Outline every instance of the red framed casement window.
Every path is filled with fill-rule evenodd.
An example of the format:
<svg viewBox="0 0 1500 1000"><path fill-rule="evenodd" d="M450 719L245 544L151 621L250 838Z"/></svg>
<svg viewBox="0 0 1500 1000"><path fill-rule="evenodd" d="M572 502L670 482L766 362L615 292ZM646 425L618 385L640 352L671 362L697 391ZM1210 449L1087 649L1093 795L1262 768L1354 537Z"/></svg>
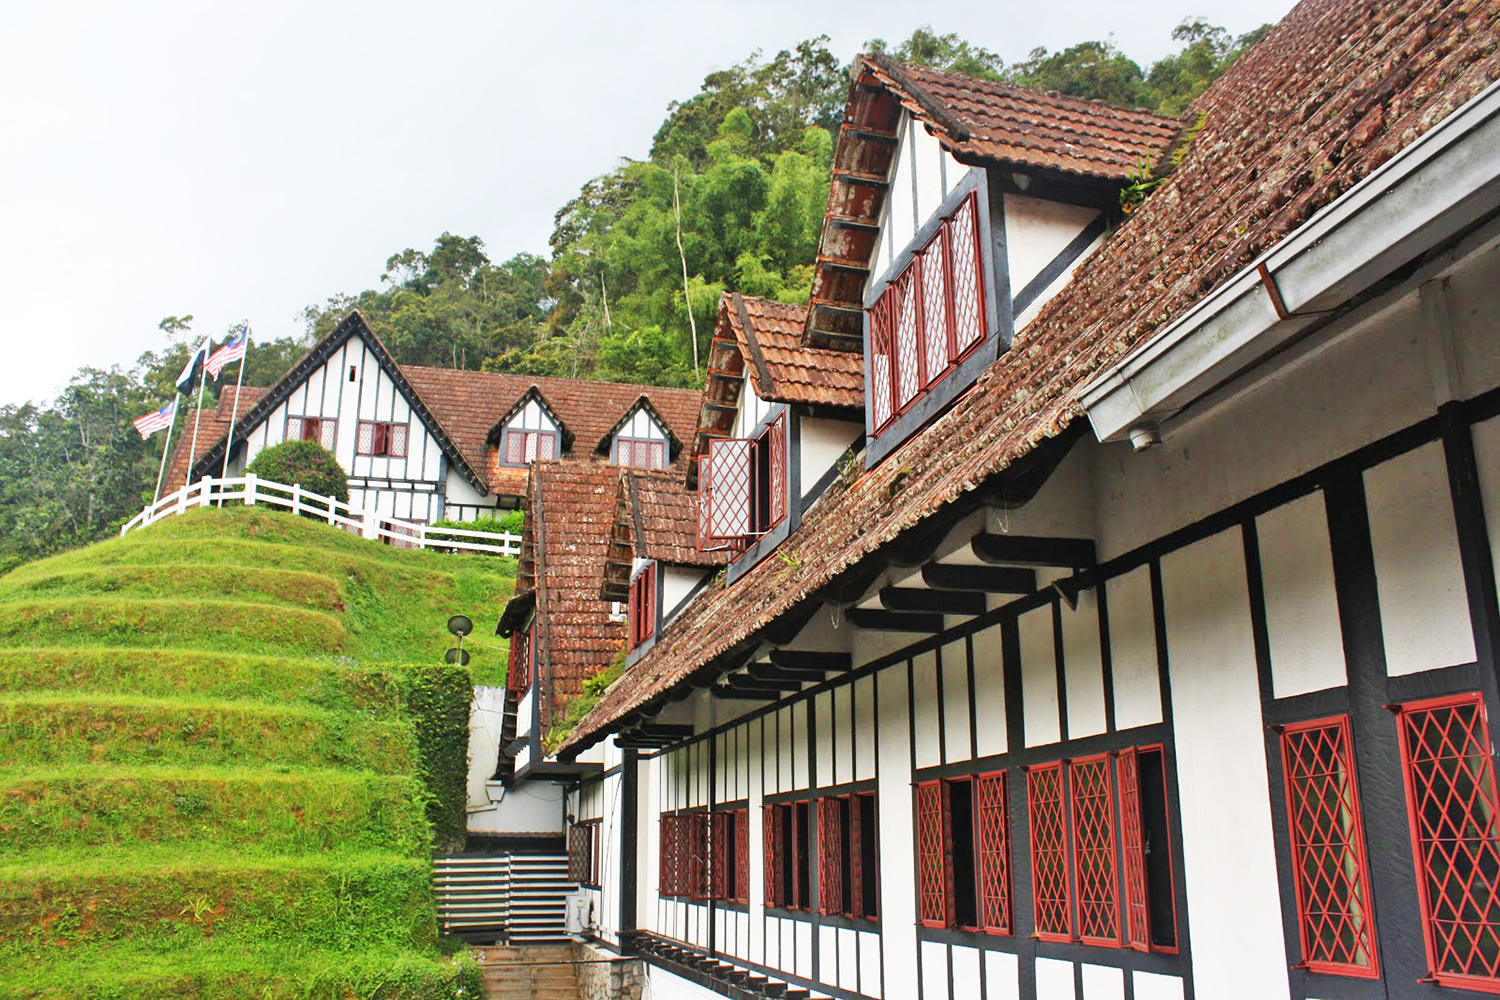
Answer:
<svg viewBox="0 0 1500 1000"><path fill-rule="evenodd" d="M620 466L647 469L663 469L667 467L665 442L660 440L620 437L616 441L615 463Z"/></svg>
<svg viewBox="0 0 1500 1000"><path fill-rule="evenodd" d="M286 440L304 440L315 441L326 450L333 451L336 445L337 421L333 419L303 416L287 417Z"/></svg>
<svg viewBox="0 0 1500 1000"><path fill-rule="evenodd" d="M1109 755L1101 754L1071 761L1068 768L1071 797L1071 820L1073 864L1076 875L1079 940L1084 944L1114 946L1120 944L1117 870L1115 848L1115 799L1112 789Z"/></svg>
<svg viewBox="0 0 1500 1000"><path fill-rule="evenodd" d="M532 642L535 623L525 629L518 631L511 636L506 688L510 691L520 695L530 688L532 677Z"/></svg>
<svg viewBox="0 0 1500 1000"><path fill-rule="evenodd" d="M1291 850L1303 964L1309 971L1375 978L1379 975L1371 899L1370 881L1348 716L1338 716L1284 726L1281 742Z"/></svg>
<svg viewBox="0 0 1500 1000"><path fill-rule="evenodd" d="M1068 857L1069 838L1064 803L1064 774L1062 764L1058 762L1027 769L1027 794L1031 840L1035 929L1038 939L1054 941L1070 941L1072 937L1072 909Z"/></svg>
<svg viewBox="0 0 1500 1000"><path fill-rule="evenodd" d="M1396 708L1429 975L1439 985L1500 994L1500 809L1485 710L1480 693L1470 693L1407 703Z"/></svg>
<svg viewBox="0 0 1500 1000"><path fill-rule="evenodd" d="M557 457L557 433L550 431L507 429L505 433L504 463L513 466L526 465L535 460L550 460Z"/></svg>
<svg viewBox="0 0 1500 1000"><path fill-rule="evenodd" d="M915 253L907 266L887 286L870 309L870 352L871 418L876 434L894 418L909 408L921 393L945 376L986 335L985 307L977 191L965 197L924 247Z"/></svg>
<svg viewBox="0 0 1500 1000"><path fill-rule="evenodd" d="M695 874L693 856L693 816L704 817L704 814L662 814L660 822L659 865L659 892L663 895L693 897Z"/></svg>
<svg viewBox="0 0 1500 1000"><path fill-rule="evenodd" d="M701 550L743 550L779 525L786 515L788 504L787 445L785 416L779 414L757 438L725 438L712 440L699 460L699 546Z"/></svg>
<svg viewBox="0 0 1500 1000"><path fill-rule="evenodd" d="M357 453L361 455L395 457L406 457L408 428L406 424L381 422L360 421L357 430Z"/></svg>
<svg viewBox="0 0 1500 1000"><path fill-rule="evenodd" d="M920 782L916 790L917 812L918 915L921 925L929 927L947 927L953 925L952 877L945 850L945 831L948 826L947 799L941 781Z"/></svg>
<svg viewBox="0 0 1500 1000"><path fill-rule="evenodd" d="M784 904L784 842L780 834L781 807L766 804L763 808L764 885L766 906L779 907Z"/></svg>
<svg viewBox="0 0 1500 1000"><path fill-rule="evenodd" d="M1011 910L1011 885L1009 859L1009 825L1005 771L979 775L975 780L975 816L978 856L979 923L987 932L1010 935L1013 929Z"/></svg>
<svg viewBox="0 0 1500 1000"><path fill-rule="evenodd" d="M749 899L749 813L747 808L733 811L733 832L734 854L732 890L729 898L733 901L748 903Z"/></svg>
<svg viewBox="0 0 1500 1000"><path fill-rule="evenodd" d="M712 865L709 892L711 898L737 902L748 902L748 859L745 853L748 847L748 810L734 810L717 812L712 815L711 838L711 853Z"/></svg>
<svg viewBox="0 0 1500 1000"><path fill-rule="evenodd" d="M627 613L630 650L637 648L654 635L657 615L656 563L651 562L630 582Z"/></svg>

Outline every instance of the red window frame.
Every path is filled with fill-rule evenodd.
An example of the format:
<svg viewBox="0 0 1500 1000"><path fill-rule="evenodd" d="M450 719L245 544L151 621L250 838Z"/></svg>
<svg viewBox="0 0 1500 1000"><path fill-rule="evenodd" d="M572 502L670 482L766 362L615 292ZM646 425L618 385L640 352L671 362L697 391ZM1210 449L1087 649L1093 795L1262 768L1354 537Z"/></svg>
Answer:
<svg viewBox="0 0 1500 1000"><path fill-rule="evenodd" d="M524 467L532 461L546 461L558 458L558 433L553 430L506 428L498 460L500 464L512 467Z"/></svg>
<svg viewBox="0 0 1500 1000"><path fill-rule="evenodd" d="M1111 778L1110 754L1099 754L1070 760L1067 767L1070 804L1071 851L1076 890L1079 941L1086 945L1116 947L1120 945L1118 886L1119 878L1115 846L1116 800Z"/></svg>
<svg viewBox="0 0 1500 1000"><path fill-rule="evenodd" d="M1474 692L1405 703L1395 707L1429 977L1439 985L1500 994L1500 951L1488 958L1480 954L1475 942L1500 938L1500 893L1485 890L1481 869L1493 873L1500 865L1500 806L1484 702L1481 694ZM1482 916L1477 920L1463 918L1477 911Z"/></svg>
<svg viewBox="0 0 1500 1000"><path fill-rule="evenodd" d="M667 469L666 454L666 442L662 440L621 436L616 439L615 454L615 464L622 467L649 469Z"/></svg>
<svg viewBox="0 0 1500 1000"><path fill-rule="evenodd" d="M633 651L655 635L657 613L656 562L651 562L630 582L627 612L629 648Z"/></svg>
<svg viewBox="0 0 1500 1000"><path fill-rule="evenodd" d="M407 456L407 447L408 425L403 423L360 421L357 430L356 453L365 456L403 458Z"/></svg>
<svg viewBox="0 0 1500 1000"><path fill-rule="evenodd" d="M1066 791L1065 770L1061 761L1028 768L1026 772L1030 834L1035 934L1042 941L1071 942L1073 932L1072 903L1068 820L1065 807Z"/></svg>
<svg viewBox="0 0 1500 1000"><path fill-rule="evenodd" d="M966 196L940 224L938 230L887 285L870 309L871 423L877 434L966 358L973 349L987 338L987 320L983 274L984 258L977 191Z"/></svg>
<svg viewBox="0 0 1500 1000"><path fill-rule="evenodd" d="M533 633L535 626L534 622L523 630L519 630L511 636L506 688L519 695L528 690L531 684L533 663L532 648Z"/></svg>
<svg viewBox="0 0 1500 1000"><path fill-rule="evenodd" d="M854 918L875 921L879 919L877 890L875 899L866 899L864 895L864 845L866 836L873 839L873 852L876 859L877 883L879 847L878 829L866 830L864 826L862 804L867 798L872 804L872 815L879 817L875 791L855 793L849 796L850 842L851 911L848 915Z"/></svg>
<svg viewBox="0 0 1500 1000"><path fill-rule="evenodd" d="M1291 724L1282 728L1281 746L1302 965L1310 971L1367 978L1379 977L1369 870L1348 715L1341 715Z"/></svg>
<svg viewBox="0 0 1500 1000"><path fill-rule="evenodd" d="M749 865L748 861L749 831L748 809L740 809L733 812L733 821L736 850L731 901L749 903Z"/></svg>
<svg viewBox="0 0 1500 1000"><path fill-rule="evenodd" d="M951 843L949 801L944 782L934 780L918 783L916 789L918 889L918 918L922 926L940 928L952 926L954 919L954 907L951 866L948 862L947 845Z"/></svg>
<svg viewBox="0 0 1500 1000"><path fill-rule="evenodd" d="M839 796L827 796L817 800L818 836L819 912L825 915L840 915L845 912L842 905L843 885L843 868L840 849L843 833L843 812L840 807L842 802L847 807L848 798Z"/></svg>
<svg viewBox="0 0 1500 1000"><path fill-rule="evenodd" d="M288 416L285 435L285 440L306 440L315 441L326 450L332 451L336 448L337 434L337 419L307 416Z"/></svg>
<svg viewBox="0 0 1500 1000"><path fill-rule="evenodd" d="M712 864L709 891L710 898L748 904L749 869L746 853L748 849L748 809L717 811L713 813L710 827ZM732 843L735 848L732 857L726 846Z"/></svg>
<svg viewBox="0 0 1500 1000"><path fill-rule="evenodd" d="M765 891L765 906L778 907L783 905L784 846L781 839L778 819L780 806L766 804L763 808L763 844L765 860L764 869Z"/></svg>
<svg viewBox="0 0 1500 1000"><path fill-rule="evenodd" d="M703 551L742 551L773 530L785 519L788 508L787 440L785 414L779 414L756 438L722 438L711 440L699 460L699 548ZM759 484L762 453L766 454L767 478L764 499Z"/></svg>
<svg viewBox="0 0 1500 1000"><path fill-rule="evenodd" d="M1013 933L1011 905L1011 877L1009 855L1009 819L1006 786L1006 772L1002 770L977 775L974 780L973 808L975 820L976 867L979 883L978 906L980 925L987 933L1005 935Z"/></svg>
<svg viewBox="0 0 1500 1000"><path fill-rule="evenodd" d="M709 814L705 812L692 812L685 815L685 835L682 840L686 858L686 882L683 893L691 900L699 901L708 899L710 892L709 867Z"/></svg>

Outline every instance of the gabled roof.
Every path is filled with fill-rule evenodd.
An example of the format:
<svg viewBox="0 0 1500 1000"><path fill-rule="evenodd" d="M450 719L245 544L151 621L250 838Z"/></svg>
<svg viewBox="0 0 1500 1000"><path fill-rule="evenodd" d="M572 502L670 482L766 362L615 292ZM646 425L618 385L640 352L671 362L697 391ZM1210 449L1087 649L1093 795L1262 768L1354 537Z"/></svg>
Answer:
<svg viewBox="0 0 1500 1000"><path fill-rule="evenodd" d="M530 558L530 582L536 593L537 629L535 641L541 667L538 682L548 686L543 715L543 727L549 726L552 712L581 692L583 681L608 665L625 645L625 624L610 620L610 606L600 598L621 473L619 468L599 462L546 461L533 463L526 519Z"/></svg>
<svg viewBox="0 0 1500 1000"><path fill-rule="evenodd" d="M1397 0L1380 6L1348 0L1305 0L1194 104L1190 112L1206 114L1204 128L1170 178L1117 231L1076 279L1045 306L1012 346L951 409L853 482L835 482L789 541L800 556L795 567L766 559L729 588L710 587L662 632L654 648L631 668L572 733L562 752L577 751L631 712L654 703L679 682L750 640L767 624L815 601L818 590L875 552L1028 457L1050 438L1082 432L1080 391L1090 378L1166 327L1240 270L1500 76L1500 4L1457 6L1424 0Z"/></svg>
<svg viewBox="0 0 1500 1000"><path fill-rule="evenodd" d="M808 343L854 351L861 350L862 298L880 228L893 159L898 147L903 108L960 162L979 165L1002 164L1111 190L1125 184L1132 169L1155 166L1182 129L1181 122L1150 113L999 84L866 54L855 59L854 77L833 159L833 177L815 267L806 331Z"/></svg>
<svg viewBox="0 0 1500 1000"><path fill-rule="evenodd" d="M266 417L351 337L360 337L412 410L448 458L474 487L484 492L486 485L481 473L484 464L471 462L461 453L385 347L369 328L358 310L353 310L326 336L320 341L272 387L263 394L245 413L243 409L234 430L234 440L240 440ZM194 475L201 475L221 467L227 440L221 437L194 464Z"/></svg>
<svg viewBox="0 0 1500 1000"><path fill-rule="evenodd" d="M486 436L486 447L494 447L498 445L504 428L522 409L528 402L535 401L557 428L560 435L559 450L563 452L571 450L574 437L566 422L551 405L539 386L534 382L495 423Z"/></svg>
<svg viewBox="0 0 1500 1000"><path fill-rule="evenodd" d="M526 469L496 468L487 444L501 414L508 412L533 387L543 395L552 412L571 430L577 442L589 443L600 440L645 394L668 432L683 440L691 430L697 415L700 392L696 390L464 370L402 366L407 378L418 388L461 451L485 470L493 492L521 495L527 491Z"/></svg>
<svg viewBox="0 0 1500 1000"><path fill-rule="evenodd" d="M961 162L1000 162L1022 167L1122 181L1142 165L1154 166L1181 129L1181 122L1141 109L1122 109L1096 100L1087 100L996 83L875 55L864 55L856 63L898 98Z"/></svg>
<svg viewBox="0 0 1500 1000"><path fill-rule="evenodd" d="M698 495L684 487L681 477L659 472L629 471L621 474L601 595L602 600L622 601L626 599L635 558L651 559L663 564L711 568L727 564L729 553L725 550L705 552L698 549Z"/></svg>
<svg viewBox="0 0 1500 1000"><path fill-rule="evenodd" d="M750 372L758 396L769 401L850 411L851 419L863 420L863 359L862 354L805 345L802 336L807 307L728 292L723 292L707 363L708 374L701 400L697 429L687 460L687 485L696 486L697 459L712 438L727 436L732 427L745 373Z"/></svg>
<svg viewBox="0 0 1500 1000"><path fill-rule="evenodd" d="M644 410L663 430L667 437L669 456L669 460L675 459L682 447L683 442L670 427L647 393L643 392L632 406L621 415L619 420L599 439L594 449L597 453L608 455L613 437L624 428L638 410Z"/></svg>

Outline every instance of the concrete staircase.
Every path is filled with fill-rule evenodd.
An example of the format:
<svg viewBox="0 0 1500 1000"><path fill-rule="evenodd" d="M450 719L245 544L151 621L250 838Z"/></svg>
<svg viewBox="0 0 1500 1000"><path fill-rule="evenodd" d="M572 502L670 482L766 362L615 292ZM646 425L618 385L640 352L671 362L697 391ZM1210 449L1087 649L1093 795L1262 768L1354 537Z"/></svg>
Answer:
<svg viewBox="0 0 1500 1000"><path fill-rule="evenodd" d="M484 976L484 986L488 1000L583 1000L575 964L576 954L571 945L489 946L477 949Z"/></svg>

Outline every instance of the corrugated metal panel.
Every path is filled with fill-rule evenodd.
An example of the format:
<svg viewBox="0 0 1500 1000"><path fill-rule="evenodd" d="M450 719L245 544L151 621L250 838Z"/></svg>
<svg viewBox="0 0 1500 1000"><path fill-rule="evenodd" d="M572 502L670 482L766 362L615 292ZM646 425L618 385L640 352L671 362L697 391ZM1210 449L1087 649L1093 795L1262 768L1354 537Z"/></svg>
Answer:
<svg viewBox="0 0 1500 1000"><path fill-rule="evenodd" d="M486 856L454 855L434 857L433 880L439 923L445 931L475 942L492 943L500 939L516 943L566 940L566 897L578 887L568 877L568 860L565 854L504 854Z"/></svg>

